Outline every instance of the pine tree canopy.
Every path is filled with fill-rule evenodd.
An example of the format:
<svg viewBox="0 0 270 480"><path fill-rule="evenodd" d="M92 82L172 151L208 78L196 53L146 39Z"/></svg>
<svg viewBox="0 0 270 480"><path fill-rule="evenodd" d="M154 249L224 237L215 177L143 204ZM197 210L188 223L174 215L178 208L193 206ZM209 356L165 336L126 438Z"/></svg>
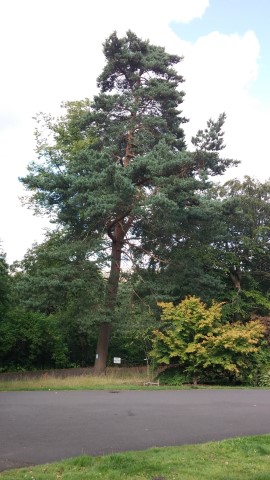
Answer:
<svg viewBox="0 0 270 480"><path fill-rule="evenodd" d="M142 41L130 30L124 38L118 38L115 32L104 42L104 52L107 63L97 82L102 92L92 101L64 103L67 110L66 116L55 120L48 116L39 117L37 152L43 162L34 162L29 167L29 175L21 180L33 193L32 202L43 211L52 213L58 223L70 226L75 234L90 233L95 235L106 230L110 238L117 222L128 220L127 228L136 224L137 219L146 217L150 221L149 208L156 212L153 217L171 208L175 213L184 206L195 204L194 193L206 188L209 184L202 180L203 174L210 175L222 174L230 164L230 160L221 160L218 155L218 149L222 148L223 126L225 115L221 115L216 123L211 119L201 141L201 130L193 140L198 149L193 153L185 151L184 134L181 125L186 121L179 110L184 94L177 89L183 80L173 67L182 60L180 56L166 54L164 48L153 46L147 41ZM53 138L40 137L44 124Z"/></svg>

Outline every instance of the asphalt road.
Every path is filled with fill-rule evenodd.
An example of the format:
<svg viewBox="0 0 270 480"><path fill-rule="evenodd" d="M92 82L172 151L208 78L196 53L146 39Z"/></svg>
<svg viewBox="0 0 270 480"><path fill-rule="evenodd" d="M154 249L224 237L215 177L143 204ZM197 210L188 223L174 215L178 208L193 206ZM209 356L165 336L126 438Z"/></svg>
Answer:
<svg viewBox="0 0 270 480"><path fill-rule="evenodd" d="M155 446L169 446L204 442L238 436L270 433L270 390L250 390L196 390L162 391L96 391L0 392L0 470L55 461L74 456L85 454L99 455L121 451L144 449Z"/></svg>

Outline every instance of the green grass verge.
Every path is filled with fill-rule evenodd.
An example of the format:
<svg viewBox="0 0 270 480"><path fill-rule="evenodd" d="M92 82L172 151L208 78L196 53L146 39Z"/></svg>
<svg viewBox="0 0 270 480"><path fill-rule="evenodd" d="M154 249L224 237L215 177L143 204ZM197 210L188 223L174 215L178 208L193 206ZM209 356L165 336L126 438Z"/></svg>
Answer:
<svg viewBox="0 0 270 480"><path fill-rule="evenodd" d="M246 437L204 444L178 447L154 448L144 451L121 453L97 457L85 456L67 460L57 463L34 467L25 468L7 471L0 474L0 478L4 480L111 480L239 480L270 480L270 434L261 436Z"/></svg>

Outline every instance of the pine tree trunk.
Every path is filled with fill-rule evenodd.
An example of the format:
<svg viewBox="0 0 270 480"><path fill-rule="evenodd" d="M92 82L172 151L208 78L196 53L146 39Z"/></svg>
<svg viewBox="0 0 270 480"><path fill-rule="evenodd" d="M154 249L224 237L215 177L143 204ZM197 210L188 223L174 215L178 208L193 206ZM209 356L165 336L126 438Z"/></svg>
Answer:
<svg viewBox="0 0 270 480"><path fill-rule="evenodd" d="M118 220L113 220L109 226L108 224L108 236L112 239L111 262L110 272L108 281L107 294L105 305L108 311L113 315L115 308L119 284L121 268L122 248L123 248L125 236L133 222L133 217L129 215L131 209L122 216L120 216ZM105 374L107 362L109 341L111 329L111 324L108 322L104 322L100 326L94 369L94 373L98 375ZM129 130L127 137L127 143L124 161L122 166L127 167L134 156L133 152L134 136L134 130Z"/></svg>
<svg viewBox="0 0 270 480"><path fill-rule="evenodd" d="M114 312L115 308L120 277L122 250L124 240L125 232L121 223L120 222L115 225L114 233L112 241L111 260L110 274L109 275L107 289L106 308L110 313ZM99 334L97 345L94 369L94 373L99 375L105 374L107 362L108 350L111 328L111 323L105 322L100 325Z"/></svg>
<svg viewBox="0 0 270 480"><path fill-rule="evenodd" d="M240 292L241 288L241 272L239 270L235 269L230 269L229 272L231 279L235 288Z"/></svg>
<svg viewBox="0 0 270 480"><path fill-rule="evenodd" d="M94 374L99 375L105 374L107 362L108 348L111 328L111 324L107 322L105 322L101 324L100 323L98 340L97 344L95 361L94 368Z"/></svg>

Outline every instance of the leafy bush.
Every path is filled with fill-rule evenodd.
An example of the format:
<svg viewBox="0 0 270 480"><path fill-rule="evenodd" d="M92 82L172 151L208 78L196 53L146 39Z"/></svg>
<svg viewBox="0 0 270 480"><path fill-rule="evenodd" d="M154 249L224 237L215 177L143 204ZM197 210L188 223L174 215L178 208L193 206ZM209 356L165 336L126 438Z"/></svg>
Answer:
<svg viewBox="0 0 270 480"><path fill-rule="evenodd" d="M159 379L161 385L163 385L178 386L186 383L190 383L190 379L179 369L180 368L176 366L174 367L170 367L165 370L159 374L157 378Z"/></svg>
<svg viewBox="0 0 270 480"><path fill-rule="evenodd" d="M59 368L68 366L67 347L64 340L61 328L53 316L46 316L44 313L27 311L19 308L15 308L9 312L6 318L6 322L0 323L0 367L12 371L18 371L21 369L29 370L43 368Z"/></svg>
<svg viewBox="0 0 270 480"><path fill-rule="evenodd" d="M223 324L222 319L221 304L214 303L209 307L202 303L200 299L195 297L188 297L176 306L171 303L158 303L162 310L161 318L164 322L160 329L154 331L153 348L151 354L158 364L178 363L183 372L191 377L194 384L205 379L210 373L229 380L233 378L234 383L250 372L260 356L260 351L264 332L264 328L258 320L251 321L246 323L236 322Z"/></svg>
<svg viewBox="0 0 270 480"><path fill-rule="evenodd" d="M267 370L259 376L259 380L258 385L261 387L270 387L270 370Z"/></svg>

